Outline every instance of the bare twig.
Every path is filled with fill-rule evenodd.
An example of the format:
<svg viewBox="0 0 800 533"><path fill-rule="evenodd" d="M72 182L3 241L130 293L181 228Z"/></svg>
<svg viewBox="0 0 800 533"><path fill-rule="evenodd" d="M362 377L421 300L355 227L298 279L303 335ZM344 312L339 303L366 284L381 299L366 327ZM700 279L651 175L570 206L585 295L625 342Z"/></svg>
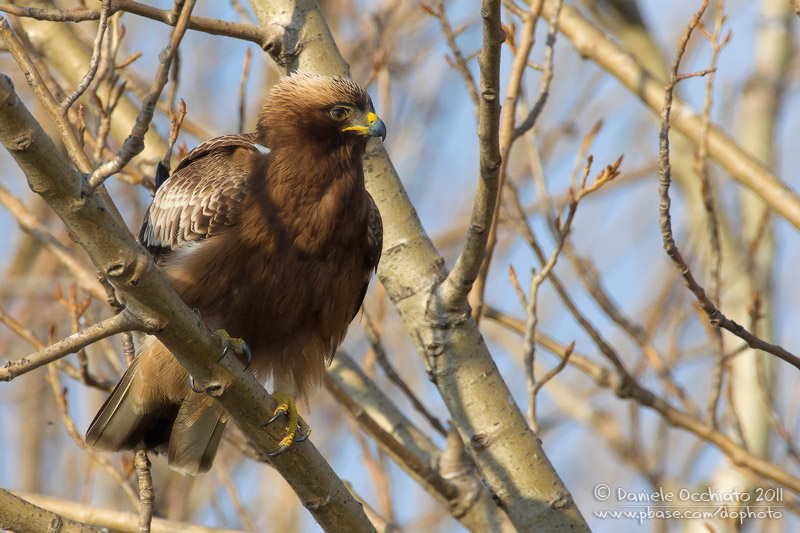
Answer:
<svg viewBox="0 0 800 533"><path fill-rule="evenodd" d="M239 121L238 132L243 133L245 128L246 102L246 86L249 76L252 53L251 48L246 48L245 59L239 86Z"/></svg>
<svg viewBox="0 0 800 533"><path fill-rule="evenodd" d="M549 92L550 83L553 77L554 67L554 57L556 37L559 25L559 16L561 12L563 4L563 0L556 0L554 8L555 14L550 21L545 51L545 61L538 95L535 103L528 115L519 126L514 129L513 138L517 138L534 126L547 100ZM539 2L539 12L540 12L544 2Z"/></svg>
<svg viewBox="0 0 800 533"><path fill-rule="evenodd" d="M443 436L447 434L447 431L439 420L428 410L405 382L399 375L389 361L380 338L366 309L362 308L362 323L368 340L379 364L386 374L388 379L398 387L409 400L417 411Z"/></svg>
<svg viewBox="0 0 800 533"><path fill-rule="evenodd" d="M185 101L181 98L177 114L170 110L171 130L166 153L161 162L161 164L169 171L172 153L185 117L186 117L187 111Z"/></svg>
<svg viewBox="0 0 800 533"><path fill-rule="evenodd" d="M589 358L573 353L568 363L588 376L599 386L610 389L623 399L632 399L641 405L657 411L668 424L681 428L716 447L726 455L733 464L750 470L758 475L800 492L800 479L778 466L753 454L722 432L713 428L705 422L674 407L668 402L648 389L641 386L634 379L622 380L618 372L613 372ZM525 324L522 320L508 316L487 306L485 316L492 319L523 336L525 332ZM537 334L537 342L547 349L563 357L566 353L566 347L543 335Z"/></svg>
<svg viewBox="0 0 800 533"><path fill-rule="evenodd" d="M638 64L631 54L625 51L612 39L590 22L575 7L564 5L559 20L559 31L572 42L578 54L591 59L615 77L652 110L660 113L665 99L664 84ZM754 192L769 206L796 228L800 230L800 196L756 158L716 127L712 126L709 131L708 139L709 155L725 169L733 179ZM700 117L678 99L674 99L674 127L697 144L701 133ZM555 17L555 0L545 0L542 15L550 21Z"/></svg>
<svg viewBox="0 0 800 533"><path fill-rule="evenodd" d="M255 25L238 23L196 16L190 18L189 29L211 34L230 37L256 43L264 50L268 50L275 45L276 39L275 28L264 28ZM40 20L80 22L98 20L102 17L101 10L75 10L45 9L15 6L3 2L0 6L0 11L22 17L28 17ZM124 11L167 24L176 25L170 22L170 11L159 9L131 0L111 0L110 14Z"/></svg>
<svg viewBox="0 0 800 533"><path fill-rule="evenodd" d="M712 90L715 78L714 74L720 53L730 37L730 31L724 42L719 42L724 20L723 14L724 0L717 5L714 31L712 35L706 31L701 20L700 29L710 41L712 52L710 70L712 71L707 78L702 116L702 132L696 156L695 170L701 181L703 202L707 217L707 225L711 250L711 258L709 298L715 305L720 305L722 254L719 225L708 165L708 133L711 123ZM711 342L714 353L714 368L712 376L711 392L706 409L706 415L712 426L717 427L717 409L723 384L724 368L724 349L721 329L711 328Z"/></svg>
<svg viewBox="0 0 800 533"><path fill-rule="evenodd" d="M138 526L138 533L150 533L153 514L154 492L152 479L150 469L151 464L148 458L147 453L143 446L135 451L134 463L139 486L139 498L140 510Z"/></svg>
<svg viewBox="0 0 800 533"><path fill-rule="evenodd" d="M671 172L669 160L669 134L670 124L669 120L672 103L673 90L677 81L677 70L692 29L697 25L700 16L708 4L708 0L704 0L703 5L690 24L679 44L677 53L670 72L670 81L665 91L661 131L659 136L660 142L660 219L664 249L683 276L684 280L713 326L723 328L746 341L751 348L762 350L772 354L800 369L800 358L781 347L767 342L754 335L742 326L727 317L708 299L702 286L697 282L674 241L671 222L669 189L671 181Z"/></svg>
<svg viewBox="0 0 800 533"><path fill-rule="evenodd" d="M536 383L534 371L535 342L536 327L538 322L537 306L538 302L538 289L547 278L555 266L567 239L580 200L586 195L594 191L618 175L618 169L622 159L621 156L614 164L609 166L599 174L592 185L587 190L586 181L592 164L592 156L588 156L582 179L577 190L571 199L569 209L564 222L559 225L555 248L538 273L532 270L532 276L529 297L526 312L526 328L524 344L525 350L524 360L528 397L528 421L532 428L536 430L535 398L536 392Z"/></svg>
<svg viewBox="0 0 800 533"><path fill-rule="evenodd" d="M570 357L574 351L575 341L573 341L567 348L559 363L553 369L548 372L539 380L535 384L531 391L529 389L529 411L530 413L529 418L535 431L538 429L538 425L536 415L536 401L540 390L545 385L565 368L568 363Z"/></svg>
<svg viewBox="0 0 800 533"><path fill-rule="evenodd" d="M101 48L106 32L110 11L110 6L111 0L103 0L97 34L93 46L92 54L88 70L80 82L75 88L64 100L61 104L62 111L66 114L72 105L86 90L94 79L99 66L101 53Z"/></svg>
<svg viewBox="0 0 800 533"><path fill-rule="evenodd" d="M624 314L613 300L604 287L597 270L587 258L580 257L568 241L564 251L589 294L610 319L624 331L639 345L646 360L650 362L667 392L676 396L688 413L693 416L699 417L699 412L697 407L684 389L674 379L667 363L655 347L650 334L644 326L635 322Z"/></svg>
<svg viewBox="0 0 800 533"><path fill-rule="evenodd" d="M88 189L85 193L89 194L109 177L118 172L135 156L144 149L144 136L152 120L157 102L164 87L168 80L168 76L173 59L177 53L180 43L188 27L190 15L196 0L186 0L169 42L159 59L159 66L150 90L142 103L142 107L131 132L120 150L114 158L97 168L88 179Z"/></svg>
<svg viewBox="0 0 800 533"><path fill-rule="evenodd" d="M147 324L131 313L123 312L106 319L99 323L91 326L54 344L13 362L9 362L0 368L0 381L9 381L20 375L45 365L72 353L101 339L126 331L144 331L155 332L155 327L151 324Z"/></svg>
<svg viewBox="0 0 800 533"><path fill-rule="evenodd" d="M480 105L480 99L474 79L468 65L468 59L466 59L456 41L457 34L453 31L446 13L443 0L437 0L435 9L430 7L423 3L420 5L424 10L438 19L450 50L453 55L454 62L450 63L461 75L471 99L477 116Z"/></svg>

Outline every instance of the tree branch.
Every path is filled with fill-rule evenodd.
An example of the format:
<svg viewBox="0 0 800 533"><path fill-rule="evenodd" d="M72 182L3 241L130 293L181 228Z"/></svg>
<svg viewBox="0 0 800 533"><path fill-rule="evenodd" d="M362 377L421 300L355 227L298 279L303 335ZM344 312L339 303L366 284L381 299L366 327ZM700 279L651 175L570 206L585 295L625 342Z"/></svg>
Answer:
<svg viewBox="0 0 800 533"><path fill-rule="evenodd" d="M96 195L82 196L82 177L61 155L53 143L19 100L8 77L0 76L0 140L26 174L31 189L40 194L61 218L78 243L86 250L93 262L113 284L131 312L137 314L141 320L161 325L157 337L195 378L200 386L219 401L234 421L248 436L257 450L265 454L274 451L283 435L283 428L261 427L265 414L273 412L277 405L251 373L246 373L240 361L229 356L218 362L222 344L180 299L143 249L133 240L128 231L116 223L103 199ZM314 446L307 442L271 460L276 469L285 477L305 506L325 531L374 531L362 509Z"/></svg>
<svg viewBox="0 0 800 533"><path fill-rule="evenodd" d="M670 72L670 81L665 92L662 116L662 125L659 137L660 155L659 159L660 195L660 220L664 249L681 274L687 286L694 295L702 309L707 315L712 326L723 328L746 341L751 348L763 350L776 356L800 370L800 358L780 346L766 342L724 315L707 296L702 286L697 282L674 241L671 222L669 189L671 182L671 169L669 161L669 142L670 116L673 100L673 91L678 79L677 69L692 31L709 0L704 0L703 7L698 13L682 39Z"/></svg>
<svg viewBox="0 0 800 533"><path fill-rule="evenodd" d="M252 42L267 50L274 45L277 34L280 30L272 27L263 28L258 26L196 16L192 16L189 22L189 29L195 30L214 35L224 36ZM79 22L99 20L102 16L101 10L55 9L24 7L2 3L0 7L0 11L21 17L26 17L38 20L60 22ZM146 18L167 24L174 25L170 20L170 11L159 9L131 0L111 0L110 4L109 15L119 12L128 12Z"/></svg>
<svg viewBox="0 0 800 533"><path fill-rule="evenodd" d="M477 131L480 155L480 177L465 242L452 270L440 288L442 303L449 308L456 308L463 305L472 286L478 276L485 256L489 233L496 208L498 193L498 179L501 163L499 140L500 110L500 57L505 35L501 25L501 0L483 0L481 10L483 29L483 43L478 62L480 66L478 125Z"/></svg>
<svg viewBox="0 0 800 533"><path fill-rule="evenodd" d="M116 156L96 169L88 180L88 190L85 194L89 194L109 177L118 172L135 156L142 152L144 148L144 136L152 121L156 105L162 91L168 80L170 67L185 33L188 29L189 19L196 0L186 0L167 46L159 57L159 65L150 90L143 100L139 114L131 131Z"/></svg>
<svg viewBox="0 0 800 533"><path fill-rule="evenodd" d="M549 461L536 435L531 431L495 365L475 323L463 309L454 312L442 308L435 289L446 277L443 258L438 254L426 233L383 146L373 142L368 145L364 166L367 188L379 207L384 221L384 250L378 269L380 279L411 336L430 378L437 387L451 415L453 423L487 483L516 528L521 531L570 529L587 532L588 527L563 483ZM251 0L251 6L262 25L304 20L303 35L312 35L296 53L278 57L285 69L301 69L322 74L348 76L349 70L338 50L316 2L309 0Z"/></svg>
<svg viewBox="0 0 800 533"><path fill-rule="evenodd" d="M494 502L491 495L472 468L462 468L460 474L443 478L444 472L433 467L441 462L442 451L404 415L386 395L371 381L348 355L340 350L336 355L327 371L324 383L326 388L357 422L360 428L373 438L380 448L446 508L463 526L471 531L493 531L510 532L515 531L508 518Z"/></svg>
<svg viewBox="0 0 800 533"><path fill-rule="evenodd" d="M38 494L34 494L12 491L11 494L24 499L36 505L52 511L66 518L108 528L121 533L138 533L138 516L134 514L94 507L76 502ZM208 527L158 518L153 518L151 533L244 533L238 530Z"/></svg>
<svg viewBox="0 0 800 533"><path fill-rule="evenodd" d="M65 518L57 514L37 506L3 489L0 489L0 528L10 530L19 533L39 533L43 531L57 531L65 533L82 533L87 532L108 533L108 528L86 524Z"/></svg>
<svg viewBox="0 0 800 533"><path fill-rule="evenodd" d="M157 329L157 324L144 322L131 312L122 312L106 319L66 338L54 344L13 362L9 362L0 368L0 381L9 381L18 376L62 358L104 338L126 331L143 331L151 333Z"/></svg>
<svg viewBox="0 0 800 533"><path fill-rule="evenodd" d="M564 5L559 20L559 31L570 40L579 54L592 60L618 80L649 107L655 113L661 113L665 95L664 85L602 31L581 15L578 10L569 5ZM754 192L768 205L796 228L800 230L800 196L786 184L780 180L760 161L745 150L717 127L711 126L708 133L708 154L720 164L733 179ZM702 137L702 118L680 99L674 98L672 108L672 125L697 145ZM556 0L546 0L542 14L551 21L555 15Z"/></svg>

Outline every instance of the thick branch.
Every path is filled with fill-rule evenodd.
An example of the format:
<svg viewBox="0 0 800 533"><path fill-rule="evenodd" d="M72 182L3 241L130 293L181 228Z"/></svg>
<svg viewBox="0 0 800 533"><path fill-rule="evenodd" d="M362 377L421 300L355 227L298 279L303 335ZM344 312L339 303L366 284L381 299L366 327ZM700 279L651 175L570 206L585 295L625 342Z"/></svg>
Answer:
<svg viewBox="0 0 800 533"><path fill-rule="evenodd" d="M423 229L396 171L382 146L372 143L368 147L364 165L367 188L379 207L384 221L384 249L378 271L382 283L397 309L419 352L430 378L438 388L462 439L488 485L519 531L562 530L587 531L588 527L567 490L550 463L538 439L527 425L507 386L498 371L474 321L463 310L455 313L440 310L432 293L446 276L443 259L437 252ZM251 0L251 4L262 25L281 23L287 20L304 20L303 32L308 38L301 49L286 64L286 68L298 68L323 74L347 75L348 71L314 0Z"/></svg>
<svg viewBox="0 0 800 533"><path fill-rule="evenodd" d="M156 336L196 379L199 384L217 399L260 452L266 454L275 450L282 436L282 427L261 428L265 413L273 412L277 405L252 374L245 371L238 359L227 357L218 362L221 344L174 292L151 259L133 239L128 231L117 224L103 200L95 195L82 196L82 176L62 157L52 141L18 99L8 78L3 75L0 79L0 140L24 171L31 189L40 194L61 218L78 243L85 249L95 265L113 284L131 312L163 326ZM287 480L305 506L326 531L374 531L362 509L314 446L307 442L273 459L272 464Z"/></svg>
<svg viewBox="0 0 800 533"><path fill-rule="evenodd" d="M138 518L136 514L110 510L103 508L94 507L67 500L36 494L14 492L15 495L37 505L57 513L66 518L105 527L121 533L138 533ZM151 533L243 533L239 530L224 529L208 527L157 518L153 518Z"/></svg>
<svg viewBox="0 0 800 533"><path fill-rule="evenodd" d="M60 137L73 161L81 172L86 173L91 171L91 164L75 131L70 123L64 110L61 105L54 97L44 82L32 61L25 51L23 46L10 27L6 19L0 16L0 34L10 53L22 70L31 88L51 117L57 127ZM124 226L123 220L104 187L99 187L98 192L104 198L118 223Z"/></svg>
<svg viewBox="0 0 800 533"><path fill-rule="evenodd" d="M67 519L57 514L32 504L5 490L0 489L0 528L13 531L17 533L39 533L43 531L57 531L63 533L81 533L88 532L109 533L107 528L86 524Z"/></svg>
<svg viewBox="0 0 800 533"><path fill-rule="evenodd" d="M445 506L462 525L471 531L515 531L506 515L497 507L488 491L472 468L463 468L459 475L444 479L441 470L437 472L433 466L440 462L442 451L404 415L394 404L363 372L347 354L339 350L327 371L325 382L326 388L359 424L362 430L372 437L382 450L386 453L427 491Z"/></svg>

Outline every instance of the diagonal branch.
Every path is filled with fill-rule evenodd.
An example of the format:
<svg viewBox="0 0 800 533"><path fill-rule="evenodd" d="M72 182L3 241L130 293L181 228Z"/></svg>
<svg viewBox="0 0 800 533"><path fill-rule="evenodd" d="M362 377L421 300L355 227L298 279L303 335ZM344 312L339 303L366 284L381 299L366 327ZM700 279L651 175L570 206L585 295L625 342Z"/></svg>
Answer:
<svg viewBox="0 0 800 533"><path fill-rule="evenodd" d="M664 84L639 64L631 55L627 53L611 38L580 14L579 10L565 4L559 17L559 31L570 40L579 54L592 60L617 79L634 94L638 96L654 113L661 113L665 95ZM800 195L779 179L767 166L752 155L717 127L711 126L708 133L708 155L718 162L734 180L753 191L770 207L800 231ZM702 118L680 99L673 98L671 124L696 144L700 143L702 134ZM546 0L542 13L549 21L555 17L556 0Z"/></svg>
<svg viewBox="0 0 800 533"><path fill-rule="evenodd" d="M100 340L127 331L136 331L155 332L156 324L148 324L132 313L122 312L93 325L58 342L13 362L9 362L0 369L0 381L9 381L22 374L26 373L64 357Z"/></svg>
<svg viewBox="0 0 800 533"><path fill-rule="evenodd" d="M131 131L116 156L96 169L88 180L88 190L89 194L109 177L117 173L134 157L144 150L144 136L152 120L159 97L168 80L170 67L184 35L188 28L189 19L196 0L186 0L169 42L159 58L159 64L156 75L150 90L143 100L141 110Z"/></svg>
<svg viewBox="0 0 800 533"><path fill-rule="evenodd" d="M360 428L374 439L378 446L435 498L446 507L460 524L471 531L515 531L504 512L493 502L492 497L475 470L467 465L456 475L445 475L442 466L443 452L403 414L387 396L366 376L358 365L344 352L339 350L326 372L324 383L327 390L358 424ZM439 470L433 467L439 463ZM463 444L458 448L463 451Z"/></svg>
<svg viewBox="0 0 800 533"><path fill-rule="evenodd" d="M378 269L380 279L411 336L430 379L436 386L452 417L452 422L488 485L516 528L521 531L559 530L588 531L588 526L565 486L550 462L537 437L530 429L497 368L477 327L463 308L455 311L441 309L436 293L438 287L447 276L444 262L427 235L395 169L384 148L372 143L368 148L364 163L366 185L381 212L384 223L384 249ZM316 2L309 0L251 0L251 5L262 26L302 19L304 35L315 35L293 54L278 56L286 69L300 68L322 74L346 76L350 69L342 58Z"/></svg>
<svg viewBox="0 0 800 533"><path fill-rule="evenodd" d="M33 504L5 490L0 489L0 528L14 531L18 533L34 533L44 531L60 531L66 533L85 533L92 532L103 533L108 531L106 528L78 522L63 517Z"/></svg>
<svg viewBox="0 0 800 533"><path fill-rule="evenodd" d="M14 495L36 505L52 511L65 518L104 527L122 533L139 533L137 524L138 516L132 513L111 510L104 508L87 505L72 501L39 494L20 492L22 491L9 491ZM153 518L152 527L153 533L244 533L244 531L210 527L158 518Z"/></svg>
<svg viewBox="0 0 800 533"><path fill-rule="evenodd" d="M96 279L96 275L78 261L71 250L57 239L25 206L19 199L10 194L8 190L0 184L0 202L14 217L22 230L29 234L34 240L54 255L74 277L81 288L102 302L106 296L105 292Z"/></svg>
<svg viewBox="0 0 800 533"><path fill-rule="evenodd" d="M65 99L61 104L62 111L66 113L72 105L86 90L95 77L99 66L101 51L101 47L106 31L110 14L110 0L103 0L97 34L93 46L92 55L87 72L73 91Z"/></svg>
<svg viewBox="0 0 800 533"><path fill-rule="evenodd" d="M81 172L88 173L92 171L92 166L83 149L83 145L69 121L64 109L51 93L23 46L10 27L6 19L0 16L0 35L12 56L22 70L29 85L51 117L72 160ZM118 224L125 226L123 220L103 186L98 191L108 204Z"/></svg>
<svg viewBox="0 0 800 533"><path fill-rule="evenodd" d="M670 72L670 82L665 90L662 117L662 125L659 138L660 220L664 249L683 277L687 286L694 295L702 309L707 315L712 326L723 328L746 341L751 348L762 350L772 354L800 369L800 358L780 346L766 342L723 314L707 296L704 289L695 278L679 250L673 238L670 210L671 202L669 192L671 181L671 169L669 159L669 143L670 115L673 102L673 90L679 79L677 71L691 33L708 4L708 0L704 0L703 6L693 20L681 41Z"/></svg>
<svg viewBox="0 0 800 533"><path fill-rule="evenodd" d="M238 23L204 17L192 16L189 22L189 29L215 35L225 36L252 42L259 45L262 49L267 50L274 46L279 29L270 27L264 28L248 24ZM20 17L32 18L38 20L60 22L79 22L101 20L103 11L95 9L64 9L25 7L0 2L0 12L4 12ZM170 19L170 11L160 9L131 0L110 0L109 16L119 12L126 12L174 26Z"/></svg>
<svg viewBox="0 0 800 533"><path fill-rule="evenodd" d="M210 395L214 396L260 452L266 454L275 450L282 436L283 428L261 427L265 413L274 412L276 403L252 374L247 373L238 358L227 357L218 362L222 344L180 299L146 253L133 239L128 231L117 224L104 200L97 195L82 195L82 177L60 153L54 144L19 100L8 77L0 76L0 140L25 173L31 188L42 196L64 222L78 243L84 248L95 265L114 285L129 310L147 323L159 326L157 337ZM308 442L270 461L287 480L302 502L325 531L375 531L361 508L313 444Z"/></svg>

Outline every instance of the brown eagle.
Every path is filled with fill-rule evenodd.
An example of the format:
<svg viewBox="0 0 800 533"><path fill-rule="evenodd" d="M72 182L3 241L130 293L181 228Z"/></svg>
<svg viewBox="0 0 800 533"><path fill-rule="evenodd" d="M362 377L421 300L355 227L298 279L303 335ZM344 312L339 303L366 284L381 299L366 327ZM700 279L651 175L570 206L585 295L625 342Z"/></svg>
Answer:
<svg viewBox="0 0 800 533"><path fill-rule="evenodd" d="M285 413L290 420L278 454L299 439L295 397L305 398L322 377L325 363L331 359L358 311L382 251L382 220L375 204L365 187L362 160L370 136L386 137L385 125L375 114L371 99L360 86L344 78L295 73L275 85L261 112L255 133L223 136L200 144L179 163L170 177L158 187L139 234L139 241L148 249L185 303L198 311L205 323L219 332L238 353L252 355L252 370L263 382L272 377L278 408L270 421ZM210 396L196 391L187 372L155 337L147 337L139 353L89 427L85 440L90 446L111 451L131 449L142 443L150 450L167 451L171 469L193 475L210 469L228 417Z"/></svg>

